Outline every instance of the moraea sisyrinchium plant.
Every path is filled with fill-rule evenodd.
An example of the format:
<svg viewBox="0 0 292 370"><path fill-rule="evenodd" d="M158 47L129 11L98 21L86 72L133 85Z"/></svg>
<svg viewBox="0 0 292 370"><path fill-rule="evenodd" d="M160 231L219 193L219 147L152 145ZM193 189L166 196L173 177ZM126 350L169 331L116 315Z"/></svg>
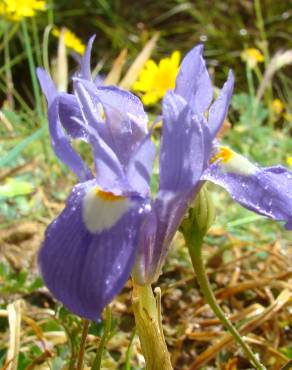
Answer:
<svg viewBox="0 0 292 370"><path fill-rule="evenodd" d="M167 92L163 99L162 118L162 134L159 155L159 191L153 200L149 188L155 151L147 123L147 116L139 99L131 93L113 86L105 87L92 80L90 68L90 57L93 38L91 38L82 60L79 74L73 78L74 94L57 92L49 75L43 69L38 69L38 76L43 90L47 98L49 123L52 146L56 154L79 178L80 182L73 189L63 212L49 225L39 256L41 271L47 286L57 298L76 314L89 319L99 319L102 310L122 288L131 273L136 283L141 285L153 283L159 275L171 241L189 207L206 180L214 182L224 187L234 199L245 207L273 219L285 221L287 228L292 228L292 174L283 167L259 168L226 147L220 147L215 137L224 122L233 90L234 79L231 71L217 99L213 102L213 87L202 54L204 48L200 45L190 51L183 60L176 80L175 89ZM91 146L95 161L94 175L74 150L70 142L73 138L87 141Z"/></svg>

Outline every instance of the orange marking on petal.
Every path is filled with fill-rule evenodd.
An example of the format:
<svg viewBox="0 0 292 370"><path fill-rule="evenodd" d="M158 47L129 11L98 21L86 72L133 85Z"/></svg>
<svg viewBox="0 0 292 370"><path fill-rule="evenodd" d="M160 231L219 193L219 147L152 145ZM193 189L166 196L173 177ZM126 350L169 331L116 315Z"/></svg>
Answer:
<svg viewBox="0 0 292 370"><path fill-rule="evenodd" d="M114 193L110 192L108 192L104 191L97 187L96 190L96 196L106 201L113 202L117 201L124 200L126 197L119 195L115 195Z"/></svg>
<svg viewBox="0 0 292 370"><path fill-rule="evenodd" d="M210 162L213 163L217 161L217 160L221 160L222 163L226 163L230 161L234 155L233 151L227 147L221 147L219 151L216 155L211 158Z"/></svg>

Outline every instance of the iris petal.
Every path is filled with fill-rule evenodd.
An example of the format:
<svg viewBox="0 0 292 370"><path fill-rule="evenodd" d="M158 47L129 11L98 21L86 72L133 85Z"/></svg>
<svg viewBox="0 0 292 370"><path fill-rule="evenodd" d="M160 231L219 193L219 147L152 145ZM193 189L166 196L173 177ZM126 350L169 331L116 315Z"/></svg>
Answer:
<svg viewBox="0 0 292 370"><path fill-rule="evenodd" d="M82 83L78 81L76 84L76 93L79 103L81 112L84 120L87 124L83 126L88 133L91 146L93 151L96 169L96 178L103 188L113 190L124 189L129 185L126 179L124 171L119 160L111 146L108 145L104 139L104 133L105 127L98 128L106 123L99 121L99 114L96 112L98 108L95 101L91 94L89 94Z"/></svg>
<svg viewBox="0 0 292 370"><path fill-rule="evenodd" d="M222 125L227 114L230 101L232 96L234 84L234 76L232 71L229 71L228 78L220 92L218 97L212 105L211 105L208 116L208 126L213 137L215 137Z"/></svg>
<svg viewBox="0 0 292 370"><path fill-rule="evenodd" d="M96 36L94 34L89 40L84 54L81 60L81 64L80 77L85 79L91 81L92 77L91 76L91 65L90 67L91 54L92 46Z"/></svg>
<svg viewBox="0 0 292 370"><path fill-rule="evenodd" d="M247 172L244 176L244 168L238 168L238 171L228 171L223 164L218 163L214 163L205 172L202 179L211 181L216 184L221 186L230 194L233 199L244 207L252 211L276 220L286 222L286 228L292 230L292 172L281 166L277 166L264 168L253 166L254 170L252 173L250 165Z"/></svg>
<svg viewBox="0 0 292 370"><path fill-rule="evenodd" d="M76 92L83 105L87 105L90 109L87 109L88 123L97 128L100 136L113 150L119 159L124 168L127 168L131 157L136 151L138 146L140 145L148 131L147 126L147 116L143 108L141 101L135 96L129 92L113 87L103 87L97 88L94 84L87 81L76 79ZM98 104L104 110L106 125L102 124L101 120L98 116ZM91 114L90 120L89 113Z"/></svg>
<svg viewBox="0 0 292 370"><path fill-rule="evenodd" d="M198 118L193 113L184 99L173 92L168 92L163 101L163 115L162 138L160 150L160 177L159 190L156 198L152 204L151 210L143 226L143 235L140 239L138 256L134 278L142 283L155 281L159 275L163 263L171 242L193 198L201 185L200 177L206 166L206 157L205 144L209 147L210 141L208 130L204 128ZM206 142L204 143L204 134Z"/></svg>
<svg viewBox="0 0 292 370"><path fill-rule="evenodd" d="M79 184L74 187L65 208L58 218L50 224L46 232L45 239L39 254L39 262L44 281L52 293L73 312L78 315L96 321L100 316L102 310L122 288L129 276L134 261L140 225L143 216L142 199L127 199L129 207L122 212L119 219L113 218L113 225L109 225L111 215L106 216L104 230L99 229L95 232L91 232L86 225L88 219L84 216L85 198L89 191L94 191L97 184L95 179L85 183ZM101 207L100 202L96 203L100 210L101 217L105 217L104 212L109 212L107 207L113 207L112 212L116 209L109 199L107 206ZM97 210L92 210L92 217L96 215Z"/></svg>
<svg viewBox="0 0 292 370"><path fill-rule="evenodd" d="M153 163L155 156L155 147L151 139L151 134L148 134L138 147L136 151L131 157L128 168L127 173L127 177L132 188L141 194L148 195L149 191L149 185L153 167Z"/></svg>
<svg viewBox="0 0 292 370"><path fill-rule="evenodd" d="M203 116L211 103L213 96L213 89L209 74L206 67L206 63L202 56L203 49L203 45L198 45L189 52L184 58L181 64L180 70L176 80L175 93L183 97L188 102L191 109L198 115Z"/></svg>
<svg viewBox="0 0 292 370"><path fill-rule="evenodd" d="M73 139L81 139L87 142L89 141L87 130L84 129L83 119L77 99L74 95L62 93L59 100L59 115L62 125L65 129L69 136Z"/></svg>
<svg viewBox="0 0 292 370"><path fill-rule="evenodd" d="M163 116L162 139L160 151L160 190L164 190L177 192L184 191L189 191L199 179L203 170L205 160L205 156L202 126L197 117L193 115L188 105L184 99L172 92L168 92L163 101Z"/></svg>
<svg viewBox="0 0 292 370"><path fill-rule="evenodd" d="M84 163L82 159L75 151L71 145L69 139L65 134L59 118L59 103L60 97L51 78L45 70L38 68L37 73L43 91L46 96L48 103L48 113L49 127L52 146L58 158L64 163L78 176L81 181L84 181L92 178L92 174L88 167Z"/></svg>
<svg viewBox="0 0 292 370"><path fill-rule="evenodd" d="M48 104L49 105L50 105L58 94L58 92L54 83L50 76L45 70L41 68L37 68L36 72L41 86L42 90L46 97Z"/></svg>

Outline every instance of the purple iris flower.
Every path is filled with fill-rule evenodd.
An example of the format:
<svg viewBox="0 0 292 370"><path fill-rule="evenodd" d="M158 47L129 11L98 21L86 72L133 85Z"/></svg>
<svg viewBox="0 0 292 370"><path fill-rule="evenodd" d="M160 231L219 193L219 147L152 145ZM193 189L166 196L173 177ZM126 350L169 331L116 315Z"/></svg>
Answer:
<svg viewBox="0 0 292 370"><path fill-rule="evenodd" d="M90 58L93 37L82 59L79 74L73 78L74 94L58 93L49 75L43 69L38 69L38 77L48 102L49 127L52 146L56 154L79 178L79 183L73 188L63 212L49 225L39 255L39 262L44 281L53 294L71 310L80 316L95 320L99 318L102 310L122 288L131 273L136 282L142 284L154 282L159 274L172 239L191 203L205 181L210 180L224 187L234 199L247 208L277 220L285 220L287 228L291 227L291 174L282 167L260 169L229 149L218 147L215 138L226 116L233 89L233 76L231 72L218 97L213 103L213 88L202 54L202 46L198 46L188 53L182 63L174 91L168 91L163 100L163 125L160 152L160 170L159 189L155 199L151 199L149 187L155 150L147 124L147 116L139 99L129 92L111 86L106 87L91 79ZM83 140L91 146L95 164L94 175L71 145L72 139Z"/></svg>
<svg viewBox="0 0 292 370"><path fill-rule="evenodd" d="M90 70L90 60L91 40L81 63L80 75L73 78L74 94L57 92L49 75L40 68L37 72L39 80L48 102L48 114L51 143L56 155L78 176L80 181L72 190L64 210L47 228L44 241L39 254L39 264L45 283L54 295L72 311L80 316L95 320L99 318L102 310L121 289L129 277L135 258L143 217L149 210L149 184L155 151L147 125L147 116L139 99L129 92L113 87L97 87L91 79ZM80 139L90 144L95 162L95 174L92 173L71 145L71 139Z"/></svg>
<svg viewBox="0 0 292 370"><path fill-rule="evenodd" d="M206 179L221 186L230 193L233 199L249 210L276 220L285 221L287 229L292 229L292 173L283 167L279 166L263 168L256 166L240 155L225 147L220 147L215 137L224 122L232 94L234 82L233 73L229 72L228 78L217 98L213 103L213 87L202 54L204 46L200 45L190 51L183 60L178 74L174 91L168 91L163 100L163 114L162 137L160 149L160 178L158 194L152 204L151 212L145 216L143 231L140 238L140 243L133 276L141 284L155 281L159 275L171 241L190 205Z"/></svg>

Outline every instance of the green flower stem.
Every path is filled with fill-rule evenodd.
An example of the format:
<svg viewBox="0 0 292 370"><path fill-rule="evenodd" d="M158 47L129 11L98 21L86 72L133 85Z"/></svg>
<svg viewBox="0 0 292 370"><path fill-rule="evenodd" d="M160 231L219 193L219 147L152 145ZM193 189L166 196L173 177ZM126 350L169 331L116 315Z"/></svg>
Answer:
<svg viewBox="0 0 292 370"><path fill-rule="evenodd" d="M248 345L243 339L240 334L237 330L228 319L218 304L215 297L209 282L205 269L202 254L202 246L204 235L191 232L184 234L191 258L192 262L196 275L198 281L202 292L206 300L217 317L225 327L233 336L238 343L240 345L255 368L259 370L265 370L265 368L259 361Z"/></svg>
<svg viewBox="0 0 292 370"><path fill-rule="evenodd" d="M154 296L151 285L140 286L133 283L133 290L132 303L136 324L137 330L146 364L146 370L173 370L171 363L170 358L162 330L161 319L159 312L159 302L157 302Z"/></svg>
<svg viewBox="0 0 292 370"><path fill-rule="evenodd" d="M96 355L91 370L100 370L101 368L101 364L103 352L110 335L112 322L110 305L109 307L108 305L105 310L105 321L104 332L101 338L101 340L97 349Z"/></svg>
<svg viewBox="0 0 292 370"><path fill-rule="evenodd" d="M31 42L28 31L27 24L25 18L22 18L21 23L22 30L24 38L24 42L25 50L27 55L32 84L34 96L36 104L36 109L37 113L40 118L42 117L41 98L40 99L41 96L39 87L36 76L35 65L32 48L31 46Z"/></svg>
<svg viewBox="0 0 292 370"><path fill-rule="evenodd" d="M82 370L83 368L83 362L85 350L86 341L88 333L89 325L89 320L83 320L83 326L81 338L80 347L78 356L78 360L76 370Z"/></svg>

